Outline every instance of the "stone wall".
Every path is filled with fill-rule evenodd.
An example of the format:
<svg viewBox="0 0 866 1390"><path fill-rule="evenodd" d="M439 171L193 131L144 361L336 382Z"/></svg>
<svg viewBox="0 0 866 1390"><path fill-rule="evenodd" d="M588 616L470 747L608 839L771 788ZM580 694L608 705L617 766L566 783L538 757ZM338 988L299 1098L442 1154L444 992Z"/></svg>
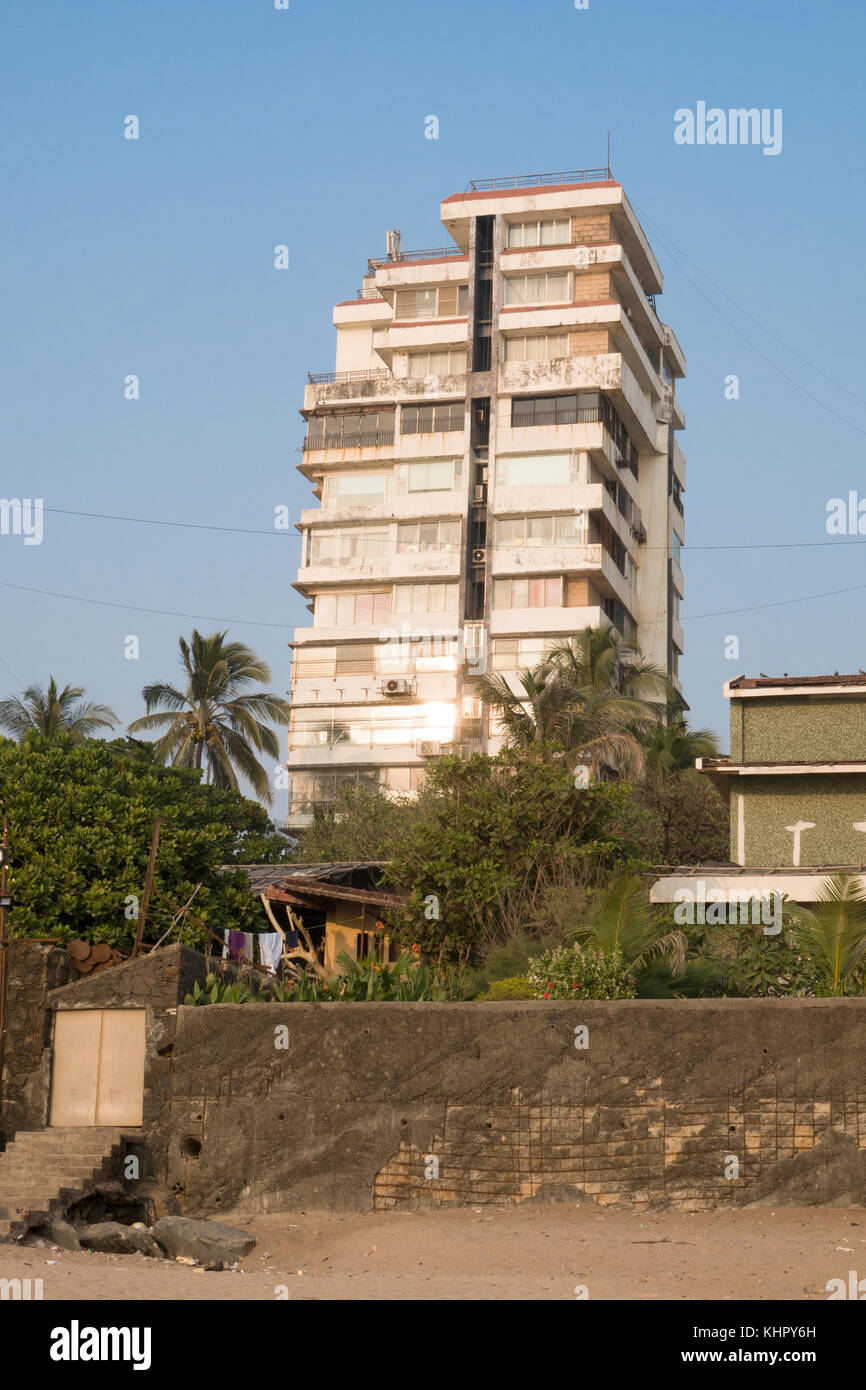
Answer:
<svg viewBox="0 0 866 1390"><path fill-rule="evenodd" d="M3 1070L0 1080L0 1148L9 1142L16 1131L42 1128L47 1121L47 1104L50 1076L50 1050L53 1014L48 1002L49 992L67 981L72 970L67 951L51 945L15 938L8 945L7 1007Z"/></svg>
<svg viewBox="0 0 866 1390"><path fill-rule="evenodd" d="M180 1001L209 965L201 955L176 945L92 977L51 989L69 966L64 953L27 944L11 974L4 1121L7 1133L46 1124L50 1091L50 1014L53 1009L139 1007L147 1010L144 1125L134 1147L142 1159L141 1178L187 1215L314 1208L351 1211L421 1209L498 1202L574 1200L696 1210L725 1203L793 1201L866 1206L866 999L478 1003L259 1004L186 1007Z"/></svg>
<svg viewBox="0 0 866 1390"><path fill-rule="evenodd" d="M259 1209L403 1210L495 1202L574 1200L698 1210L722 1203L787 1199L861 1204L866 1193L866 1000L817 1000L442 1004L274 1005L217 1006L179 1011L172 1066L170 1123L150 1141L165 1154L170 1183L187 1213ZM588 1028L587 1048L575 1048L575 1027Z"/></svg>

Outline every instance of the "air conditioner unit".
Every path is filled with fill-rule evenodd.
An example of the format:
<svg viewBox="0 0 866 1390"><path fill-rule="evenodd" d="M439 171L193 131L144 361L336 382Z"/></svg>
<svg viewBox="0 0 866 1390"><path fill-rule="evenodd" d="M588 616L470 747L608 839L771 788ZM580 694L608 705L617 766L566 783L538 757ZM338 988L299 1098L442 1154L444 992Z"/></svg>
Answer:
<svg viewBox="0 0 866 1390"><path fill-rule="evenodd" d="M392 697L407 696L413 694L414 688L412 681L404 678L389 678L382 681L379 687L380 693L386 696Z"/></svg>
<svg viewBox="0 0 866 1390"><path fill-rule="evenodd" d="M486 549L482 547L483 548L474 548L472 551L472 563L478 565L483 565L486 561Z"/></svg>
<svg viewBox="0 0 866 1390"><path fill-rule="evenodd" d="M485 499L486 489L484 484L476 484L474 490L474 500L476 503L483 502Z"/></svg>
<svg viewBox="0 0 866 1390"><path fill-rule="evenodd" d="M442 746L440 741L421 741L415 744L416 755L422 757L431 757L440 755Z"/></svg>

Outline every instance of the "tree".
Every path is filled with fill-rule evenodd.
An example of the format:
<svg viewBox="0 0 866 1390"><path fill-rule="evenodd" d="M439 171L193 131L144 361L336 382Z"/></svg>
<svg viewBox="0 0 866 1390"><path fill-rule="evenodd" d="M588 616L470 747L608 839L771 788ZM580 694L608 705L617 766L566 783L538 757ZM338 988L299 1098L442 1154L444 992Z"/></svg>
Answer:
<svg viewBox="0 0 866 1390"><path fill-rule="evenodd" d="M408 894L408 908L391 924L404 940L414 941L431 954L443 953L451 958L466 950L476 955L522 929L532 933L549 923L551 899L563 891L572 896L576 886L594 884L617 869L630 868L641 853L641 842L652 830L648 813L636 803L632 789L623 784L603 784L578 791L571 771L538 752L507 751L495 759L478 754L467 760L444 758L429 769L408 829L395 846L387 876Z"/></svg>
<svg viewBox="0 0 866 1390"><path fill-rule="evenodd" d="M272 692L246 693L250 686L271 680L270 667L243 643L226 641L226 631L204 636L194 629L190 643L180 637L181 664L188 680L184 690L162 681L145 687L142 692L148 713L129 724L129 732L166 730L153 744L160 758L170 758L175 767L207 768L207 782L220 789L238 788L237 769L267 805L273 801L269 776L255 754L263 752L274 759L280 755L279 741L269 723L287 725L290 715L289 702Z"/></svg>
<svg viewBox="0 0 866 1390"><path fill-rule="evenodd" d="M81 742L103 728L112 729L120 720L109 706L81 700L85 692L84 687L65 686L59 693L55 678L50 676L47 693L37 684L23 691L23 698L11 697L0 702L0 726L19 740L29 731L33 730L51 739L61 732L69 734L75 742Z"/></svg>
<svg viewBox="0 0 866 1390"><path fill-rule="evenodd" d="M478 683L478 693L486 704L493 707L505 736L506 746L516 748L527 748L542 746L561 748L567 735L569 719L566 691L562 684L542 670L533 671L527 670L520 673L519 682L523 694L516 693L505 676L499 673L485 675Z"/></svg>
<svg viewBox="0 0 866 1390"><path fill-rule="evenodd" d="M262 924L261 908L242 871L221 872L221 866L240 862L284 862L290 855L289 843L275 831L262 805L233 791L204 786L195 770L163 767L150 744L121 739L79 742L63 731L51 739L31 732L18 744L0 738L0 815L8 816L11 857L9 922L12 936L53 935L63 941L79 936L129 950L134 939L155 817L162 821L153 887L182 906L198 886L191 912L216 932L228 927L243 929ZM145 940L156 941L172 921L174 911L156 892L150 902ZM183 941L206 950L213 947L206 933L187 924Z"/></svg>
<svg viewBox="0 0 866 1390"><path fill-rule="evenodd" d="M361 784L339 787L332 805L315 807L311 824L298 832L298 842L293 856L297 863L388 861L395 854L397 844L418 812L416 803L406 798L391 798L378 788Z"/></svg>
<svg viewBox="0 0 866 1390"><path fill-rule="evenodd" d="M708 729L691 729L684 717L675 715L664 721L660 720L649 729L644 738L644 746L647 771L666 777L678 772L694 769L696 758L719 756L718 738Z"/></svg>
<svg viewBox="0 0 866 1390"><path fill-rule="evenodd" d="M507 747L543 746L551 756L564 762L575 759L588 763L595 781L603 769L611 769L624 777L639 778L644 772L644 758L640 737L658 718L658 707L647 697L668 692L666 677L620 639L612 628L587 628L575 637L556 643L536 671L524 671L518 679L524 694L516 693L502 674L484 676L479 683L480 697L494 710L502 726Z"/></svg>
<svg viewBox="0 0 866 1390"><path fill-rule="evenodd" d="M812 908L799 904L786 904L785 908L792 916L791 935L797 947L809 960L818 981L816 993L834 996L863 993L863 974L866 963L866 889L859 878L838 874L827 879L818 891L816 902Z"/></svg>

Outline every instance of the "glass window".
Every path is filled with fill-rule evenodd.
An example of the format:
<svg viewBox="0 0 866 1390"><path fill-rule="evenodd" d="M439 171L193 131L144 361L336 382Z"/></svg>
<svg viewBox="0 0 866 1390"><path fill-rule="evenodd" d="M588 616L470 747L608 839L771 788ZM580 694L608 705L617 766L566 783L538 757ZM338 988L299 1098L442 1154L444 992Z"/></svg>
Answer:
<svg viewBox="0 0 866 1390"><path fill-rule="evenodd" d="M319 594L314 601L314 622L316 626L343 628L351 629L360 625L372 626L386 623L391 612L390 592L371 592L329 594Z"/></svg>
<svg viewBox="0 0 866 1390"><path fill-rule="evenodd" d="M526 542L528 546L537 546L550 543L553 538L553 519L551 515L546 517L528 517L527 522Z"/></svg>
<svg viewBox="0 0 866 1390"><path fill-rule="evenodd" d="M508 226L508 247L531 247L539 245L568 244L571 240L571 224L569 218L532 220L524 223L513 223Z"/></svg>
<svg viewBox="0 0 866 1390"><path fill-rule="evenodd" d="M562 576L494 580L493 603L494 608L507 609L562 607Z"/></svg>
<svg viewBox="0 0 866 1390"><path fill-rule="evenodd" d="M403 406L401 414L401 433L405 434L458 431L464 429L464 402L460 402L418 406Z"/></svg>
<svg viewBox="0 0 866 1390"><path fill-rule="evenodd" d="M399 553L419 553L425 551L452 551L460 545L460 524L457 520L419 523L401 523L398 528L397 548Z"/></svg>
<svg viewBox="0 0 866 1390"><path fill-rule="evenodd" d="M441 491L451 491L453 484L454 473L453 460L411 463L408 467L408 492Z"/></svg>
<svg viewBox="0 0 866 1390"><path fill-rule="evenodd" d="M383 473L332 475L327 478L324 493L326 507L361 506L379 506L384 505L388 488L389 476Z"/></svg>
<svg viewBox="0 0 866 1390"><path fill-rule="evenodd" d="M510 277L505 280L505 304L530 304L563 303L569 300L569 272L549 272L544 274Z"/></svg>
<svg viewBox="0 0 866 1390"><path fill-rule="evenodd" d="M506 486L517 487L536 485L562 485L570 483L572 466L570 454L565 453L531 456L513 456L506 459Z"/></svg>
<svg viewBox="0 0 866 1390"><path fill-rule="evenodd" d="M416 316L419 318L430 318L436 316L436 289L421 289L416 292Z"/></svg>

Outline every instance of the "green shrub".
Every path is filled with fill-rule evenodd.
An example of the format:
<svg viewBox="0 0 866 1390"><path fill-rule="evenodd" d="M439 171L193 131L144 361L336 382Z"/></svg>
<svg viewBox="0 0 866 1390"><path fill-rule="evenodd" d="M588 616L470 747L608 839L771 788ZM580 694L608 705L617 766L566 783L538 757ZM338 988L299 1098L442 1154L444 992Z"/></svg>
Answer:
<svg viewBox="0 0 866 1390"><path fill-rule="evenodd" d="M525 1000L534 998L532 986L528 977L524 976L516 976L492 982L484 993L477 996L480 1001L511 1000Z"/></svg>
<svg viewBox="0 0 866 1390"><path fill-rule="evenodd" d="M635 998L635 982L631 969L618 948L604 952L576 945L556 948L530 960L528 978L535 998L556 999L608 999Z"/></svg>

